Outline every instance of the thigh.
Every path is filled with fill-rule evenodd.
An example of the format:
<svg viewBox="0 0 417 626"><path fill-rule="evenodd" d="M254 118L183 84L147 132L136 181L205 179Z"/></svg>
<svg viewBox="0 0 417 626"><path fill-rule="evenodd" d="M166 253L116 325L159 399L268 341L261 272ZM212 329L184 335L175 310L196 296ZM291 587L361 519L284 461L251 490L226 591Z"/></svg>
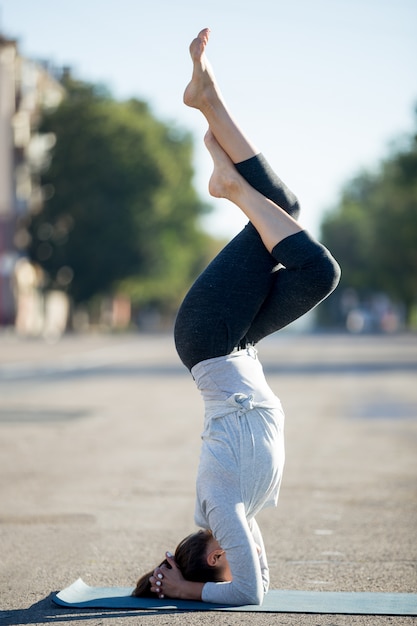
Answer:
<svg viewBox="0 0 417 626"><path fill-rule="evenodd" d="M269 293L274 281L273 270L277 263L266 249L253 226L249 223L217 256L195 282L186 296L178 314L175 327L175 340L178 353L185 365L190 369L197 363L204 360L228 354L236 347L245 342L246 335Z"/></svg>

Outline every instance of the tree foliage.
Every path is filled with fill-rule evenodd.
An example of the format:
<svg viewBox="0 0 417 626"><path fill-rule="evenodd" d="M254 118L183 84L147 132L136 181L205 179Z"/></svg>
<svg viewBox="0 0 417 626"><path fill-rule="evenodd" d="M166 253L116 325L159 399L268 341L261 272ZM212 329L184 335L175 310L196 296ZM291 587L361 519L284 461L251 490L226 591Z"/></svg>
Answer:
<svg viewBox="0 0 417 626"><path fill-rule="evenodd" d="M393 302L405 308L409 323L417 300L417 134L413 134L385 159L374 173L363 172L348 183L342 191L338 205L328 213L322 224L322 238L324 243L329 246L342 267L342 279L338 294L343 294L344 288L353 288L362 298L372 293L378 292L386 294Z"/></svg>
<svg viewBox="0 0 417 626"><path fill-rule="evenodd" d="M67 96L57 110L44 116L40 131L55 134L56 140L48 168L40 175L45 197L43 209L31 217L29 255L46 272L49 287L66 288L75 304L88 302L94 297L124 291L142 306L151 304L167 310L175 307L191 279L206 261L212 242L198 228L198 218L209 208L198 199L192 184L192 144L190 136L155 119L146 104L134 99L119 103L92 85L69 80L66 85Z"/></svg>

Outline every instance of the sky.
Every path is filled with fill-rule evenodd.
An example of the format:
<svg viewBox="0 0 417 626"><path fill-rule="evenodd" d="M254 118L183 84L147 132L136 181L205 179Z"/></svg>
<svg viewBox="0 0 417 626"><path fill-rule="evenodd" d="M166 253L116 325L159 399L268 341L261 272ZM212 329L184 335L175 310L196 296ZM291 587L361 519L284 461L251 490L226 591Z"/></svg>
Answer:
<svg viewBox="0 0 417 626"><path fill-rule="evenodd" d="M30 58L49 61L56 66L70 66L76 78L106 85L118 100L136 97L147 102L155 116L162 121L192 133L195 140L195 186L201 198L214 206L204 225L208 231L219 236L233 236L247 220L227 201L209 198L207 187L212 165L203 144L206 123L199 112L184 106L181 96L192 71L187 47L200 29L207 26L212 30L207 52L228 105L244 131L265 155L275 170L298 196L302 206L301 224L317 236L323 216L336 205L342 186L364 169L375 170L394 142L415 130L415 108L417 104L417 0L230 0L208 0L204 3L188 0L72 0L68 3L52 0L0 0L0 33L18 40L20 55Z"/></svg>

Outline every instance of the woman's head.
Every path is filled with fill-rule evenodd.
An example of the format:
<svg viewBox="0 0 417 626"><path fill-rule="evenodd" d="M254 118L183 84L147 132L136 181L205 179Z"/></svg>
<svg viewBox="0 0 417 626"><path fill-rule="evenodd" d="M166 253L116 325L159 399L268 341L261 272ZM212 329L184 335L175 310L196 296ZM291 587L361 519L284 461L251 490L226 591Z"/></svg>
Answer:
<svg viewBox="0 0 417 626"><path fill-rule="evenodd" d="M174 558L185 579L194 582L223 582L232 578L228 576L228 566L224 551L209 530L201 530L188 536L179 543L176 549Z"/></svg>
<svg viewBox="0 0 417 626"><path fill-rule="evenodd" d="M178 545L175 552L174 559L184 578L187 580L195 582L223 582L231 580L230 570L224 552L209 530L200 530L184 538ZM150 590L149 577L153 575L153 570L140 578L133 593L134 596L156 596ZM166 560L162 564L170 567Z"/></svg>

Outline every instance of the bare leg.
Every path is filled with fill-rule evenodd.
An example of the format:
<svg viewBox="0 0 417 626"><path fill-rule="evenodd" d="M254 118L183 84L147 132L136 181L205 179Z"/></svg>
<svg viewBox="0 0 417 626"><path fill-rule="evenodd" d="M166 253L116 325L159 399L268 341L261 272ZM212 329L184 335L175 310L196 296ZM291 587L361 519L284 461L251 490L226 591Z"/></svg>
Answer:
<svg viewBox="0 0 417 626"><path fill-rule="evenodd" d="M242 162L259 154L259 150L249 141L228 111L205 54L205 49L208 42L209 30L204 28L190 46L190 52L193 62L193 72L191 80L184 93L184 103L201 111L208 123L210 129L205 138L206 145L210 152L214 163L214 171L208 187L211 195L228 199L239 207L253 224L261 237L265 246L269 251L283 239L302 230L298 223L273 202L257 191L239 174L233 164Z"/></svg>
<svg viewBox="0 0 417 626"><path fill-rule="evenodd" d="M207 28L202 30L190 46L190 53L193 63L193 72L191 80L184 93L184 101L186 105L200 110L205 117L213 134L223 149L235 164L259 154L258 148L247 139L228 110L215 79L213 71L205 55L205 51L210 32Z"/></svg>
<svg viewBox="0 0 417 626"><path fill-rule="evenodd" d="M264 196L271 200L297 220L300 208L297 198L273 170L258 149L244 134L230 113L224 101L210 65L207 60L205 50L209 36L209 29L203 29L190 45L190 52L193 62L193 74L184 94L184 102L189 106L200 110L208 121L210 129L223 149L229 156L239 172L247 182Z"/></svg>
<svg viewBox="0 0 417 626"><path fill-rule="evenodd" d="M258 232L265 246L269 252L281 241L287 237L301 231L301 227L295 220L279 207L250 186L235 168L232 161L219 144L210 129L205 136L205 143L211 155L214 165L214 170L209 183L209 190L212 196L226 198L240 208L252 223Z"/></svg>
<svg viewBox="0 0 417 626"><path fill-rule="evenodd" d="M336 264L327 251L304 231L290 215L298 216L298 201L267 164L255 146L246 138L228 111L204 54L209 32L205 28L191 44L190 49L194 64L193 76L184 94L184 103L201 111L209 123L209 129L205 141L213 159L214 169L209 185L209 191L213 196L226 198L239 207L251 221L213 260L192 286L179 310L175 327L175 342L180 359L190 370L201 361L228 354L235 348L257 343L262 338L284 327L313 307L335 287L338 279ZM286 268L274 271L279 262Z"/></svg>

